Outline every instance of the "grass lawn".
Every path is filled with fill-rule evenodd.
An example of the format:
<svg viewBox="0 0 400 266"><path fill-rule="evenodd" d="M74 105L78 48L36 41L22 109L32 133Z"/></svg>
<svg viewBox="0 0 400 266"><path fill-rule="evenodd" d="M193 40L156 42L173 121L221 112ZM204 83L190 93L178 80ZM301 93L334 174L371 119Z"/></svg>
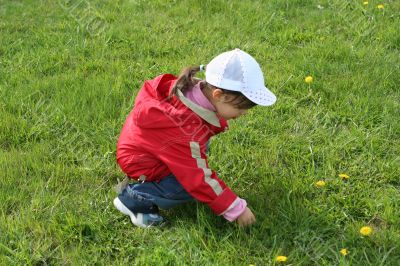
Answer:
<svg viewBox="0 0 400 266"><path fill-rule="evenodd" d="M251 265L274 265L277 255L287 256L286 265L399 265L400 259L400 31L400 0L368 1L320 0L222 1L66 0L0 0L0 265ZM179 73L184 66L204 64L220 53L238 47L253 55L261 65L268 86L279 98L273 107L256 107L246 116L232 122L230 130L212 140L209 163L239 196L246 198L258 221L251 228L241 228L214 215L208 207L195 202L162 213L170 220L167 227L148 230L133 227L128 218L113 208L112 199L117 195L112 188L123 175L115 161L116 142L123 123L133 104L135 96L143 81L163 73ZM373 229L369 236L362 236L359 231L364 225ZM305 83L305 76L313 76L313 83ZM338 174L348 174L348 181L342 181ZM345 256L339 252L344 247L349 253ZM317 186L317 181L325 181L325 186Z"/></svg>

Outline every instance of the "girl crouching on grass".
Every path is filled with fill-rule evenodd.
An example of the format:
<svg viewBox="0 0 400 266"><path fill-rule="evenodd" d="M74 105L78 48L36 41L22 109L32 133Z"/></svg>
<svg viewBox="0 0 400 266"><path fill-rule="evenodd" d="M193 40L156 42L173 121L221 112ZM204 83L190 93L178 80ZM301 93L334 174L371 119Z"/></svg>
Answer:
<svg viewBox="0 0 400 266"><path fill-rule="evenodd" d="M270 106L276 101L276 96L265 87L262 71L254 58L238 48L218 55L206 66L205 81L194 78L196 72L204 70L204 66L185 68L178 78L170 74L164 74L145 82L138 94L133 108L125 122L117 146L117 162L130 179L138 180L138 183L127 185L114 200L115 207L124 214L130 216L133 225L144 227L161 225L164 220L159 214L159 209L167 209L195 199L206 204L217 214L232 222L236 220L239 225L244 226L254 223L256 219L252 212L247 206L246 200L240 198L232 191L226 185L208 165L206 153L208 141L212 136L227 130L227 120L234 119L246 114L247 110L257 105Z"/></svg>

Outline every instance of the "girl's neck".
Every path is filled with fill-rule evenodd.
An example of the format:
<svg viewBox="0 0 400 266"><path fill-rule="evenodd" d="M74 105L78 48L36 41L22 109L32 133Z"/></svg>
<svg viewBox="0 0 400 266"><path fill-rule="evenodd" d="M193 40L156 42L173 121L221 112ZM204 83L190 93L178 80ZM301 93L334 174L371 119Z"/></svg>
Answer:
<svg viewBox="0 0 400 266"><path fill-rule="evenodd" d="M191 88L188 90L184 91L184 96L196 104L208 110L215 112L216 110L212 101L210 101L210 96L212 99L212 96L208 95L208 96L204 93L207 93L207 86L204 86L204 82L200 80L200 82L196 84Z"/></svg>
<svg viewBox="0 0 400 266"><path fill-rule="evenodd" d="M201 83L200 86L200 88L204 95L213 106L215 107L215 102L214 102L215 100L212 95L212 89L205 84L206 83Z"/></svg>

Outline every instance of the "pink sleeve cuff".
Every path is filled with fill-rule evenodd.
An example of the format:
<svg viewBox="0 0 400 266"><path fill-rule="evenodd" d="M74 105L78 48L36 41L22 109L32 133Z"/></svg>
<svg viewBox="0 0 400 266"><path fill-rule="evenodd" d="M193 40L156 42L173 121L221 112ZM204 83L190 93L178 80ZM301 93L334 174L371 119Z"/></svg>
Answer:
<svg viewBox="0 0 400 266"><path fill-rule="evenodd" d="M247 204L246 200L239 198L238 199L233 202L233 203L223 215L225 219L231 222L237 219L245 210L247 206Z"/></svg>

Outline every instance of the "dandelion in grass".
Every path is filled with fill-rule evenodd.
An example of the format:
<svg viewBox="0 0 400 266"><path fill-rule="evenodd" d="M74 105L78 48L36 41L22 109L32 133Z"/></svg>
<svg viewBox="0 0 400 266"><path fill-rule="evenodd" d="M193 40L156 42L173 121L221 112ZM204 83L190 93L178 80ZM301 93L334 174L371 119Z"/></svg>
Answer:
<svg viewBox="0 0 400 266"><path fill-rule="evenodd" d="M362 234L364 236L369 236L372 232L373 231L371 227L369 226L365 226L360 229L360 234Z"/></svg>
<svg viewBox="0 0 400 266"><path fill-rule="evenodd" d="M307 76L306 78L305 76L305 81L307 84L311 84L313 81L313 77L311 76Z"/></svg>
<svg viewBox="0 0 400 266"><path fill-rule="evenodd" d="M318 181L315 183L316 188L317 187L324 187L326 184L326 182L322 180Z"/></svg>
<svg viewBox="0 0 400 266"><path fill-rule="evenodd" d="M349 253L347 249L344 248L340 250L340 253L344 256L348 255L348 253Z"/></svg>
<svg viewBox="0 0 400 266"><path fill-rule="evenodd" d="M364 1L363 4L364 5L368 5L370 3L368 1Z"/></svg>
<svg viewBox="0 0 400 266"><path fill-rule="evenodd" d="M286 262L287 261L287 257L285 256L277 256L275 260L277 262Z"/></svg>
<svg viewBox="0 0 400 266"><path fill-rule="evenodd" d="M350 178L347 174L343 173L341 174L339 174L339 178L343 181L347 182L349 179Z"/></svg>
<svg viewBox="0 0 400 266"><path fill-rule="evenodd" d="M380 9L384 9L384 5L382 4L380 4L376 6L378 7L376 8Z"/></svg>

